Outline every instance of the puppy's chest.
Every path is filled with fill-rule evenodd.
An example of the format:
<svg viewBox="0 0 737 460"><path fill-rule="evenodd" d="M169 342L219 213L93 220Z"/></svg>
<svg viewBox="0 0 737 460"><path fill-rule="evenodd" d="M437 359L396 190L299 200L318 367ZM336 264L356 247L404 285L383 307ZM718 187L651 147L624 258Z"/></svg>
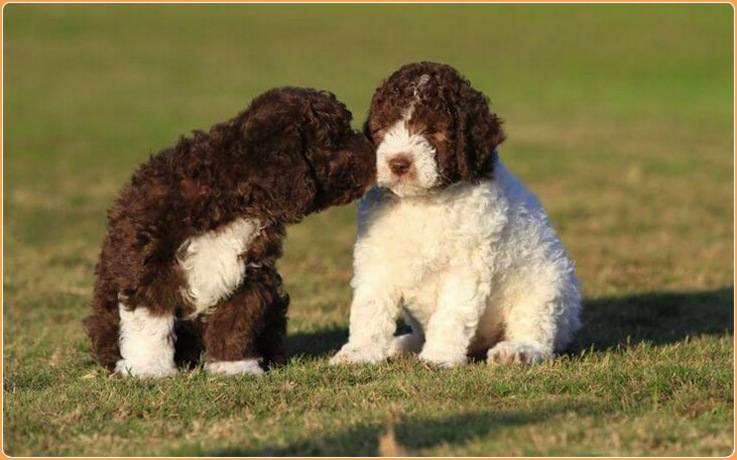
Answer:
<svg viewBox="0 0 737 460"><path fill-rule="evenodd" d="M185 280L182 295L192 310L190 317L210 313L217 304L231 296L242 282L246 271L246 262L243 256L253 241L259 234L262 227L257 219L237 219L226 225L188 239L181 247L178 263L184 274Z"/></svg>
<svg viewBox="0 0 737 460"><path fill-rule="evenodd" d="M357 264L360 270L363 265L372 266L375 259L390 261L395 282L410 287L431 279L452 267L471 264L476 267L491 266L498 251L498 244L507 220L506 216L507 208L506 200L489 183L448 190L441 197L431 197L426 200L402 200L379 202L373 208L367 208L364 229L358 243Z"/></svg>
<svg viewBox="0 0 737 460"><path fill-rule="evenodd" d="M418 203L404 203L400 202L378 213L370 231L370 238L374 244L382 247L391 254L394 261L406 261L410 263L422 259L425 263L444 264L457 249L457 228L458 216L449 207L432 204Z"/></svg>

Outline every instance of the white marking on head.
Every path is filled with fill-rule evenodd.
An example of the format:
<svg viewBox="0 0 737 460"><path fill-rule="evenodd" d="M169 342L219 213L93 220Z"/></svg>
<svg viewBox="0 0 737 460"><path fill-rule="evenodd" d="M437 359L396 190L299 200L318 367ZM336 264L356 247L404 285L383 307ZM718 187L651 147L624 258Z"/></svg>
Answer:
<svg viewBox="0 0 737 460"><path fill-rule="evenodd" d="M430 76L427 74L423 74L418 81L414 90L414 96L416 100L420 100L420 94L419 92L426 83L430 81Z"/></svg>
<svg viewBox="0 0 737 460"><path fill-rule="evenodd" d="M414 110L417 103L421 101L420 91L425 84L430 80L430 76L426 74L423 74L415 85L413 92L413 99L410 103L405 109L402 113L403 119L410 120L414 114Z"/></svg>
<svg viewBox="0 0 737 460"><path fill-rule="evenodd" d="M440 178L435 157L436 151L424 135L412 133L409 127L409 122L414 111L415 101L404 112L404 116L387 131L377 149L377 184L381 187L388 188L400 197L422 195L439 183ZM409 161L409 167L406 173L399 175L392 171L391 161L400 158Z"/></svg>

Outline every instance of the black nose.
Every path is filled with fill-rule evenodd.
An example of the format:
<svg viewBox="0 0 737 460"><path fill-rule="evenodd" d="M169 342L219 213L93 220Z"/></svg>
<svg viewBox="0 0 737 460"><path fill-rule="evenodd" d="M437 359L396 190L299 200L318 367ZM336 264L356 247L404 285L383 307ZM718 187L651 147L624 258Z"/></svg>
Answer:
<svg viewBox="0 0 737 460"><path fill-rule="evenodd" d="M411 166L411 162L405 157L402 156L393 158L389 162L389 167L393 174L400 176L404 175L409 170Z"/></svg>

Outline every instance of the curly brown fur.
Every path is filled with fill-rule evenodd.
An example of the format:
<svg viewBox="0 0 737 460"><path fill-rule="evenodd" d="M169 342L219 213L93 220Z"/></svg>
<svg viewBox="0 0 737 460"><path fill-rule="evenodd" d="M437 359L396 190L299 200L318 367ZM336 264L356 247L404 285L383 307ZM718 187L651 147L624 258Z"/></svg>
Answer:
<svg viewBox="0 0 737 460"><path fill-rule="evenodd" d="M205 348L208 358L213 361L237 361L247 358L261 358L267 363L273 363L275 357L278 364L282 364L284 356L282 345L286 330L286 315L289 302L289 297L281 292L281 279L276 270L270 267L247 271L244 283L232 296L221 303L208 320L204 335Z"/></svg>
<svg viewBox="0 0 737 460"><path fill-rule="evenodd" d="M210 231L216 231L236 219L256 219L265 226L241 257L249 266L242 284L233 295L216 306L215 312L206 324L177 325L174 332L180 337L177 353L178 361L191 361L206 345L207 355L217 359L253 356L280 362L284 360L283 344L288 298L281 290L281 280L273 265L281 255L285 226L299 221L308 214L357 199L375 179L375 154L370 141L350 128L351 113L331 93L289 87L271 90L254 99L248 109L228 121L214 126L207 132L197 131L190 137L180 139L175 147L162 150L140 166L122 190L108 214L108 227L97 266L92 315L84 321L95 355L104 366L112 369L121 358L119 346L119 302L132 310L145 305L152 315L186 317L192 309L182 292L186 282L178 258L186 240Z"/></svg>
<svg viewBox="0 0 737 460"><path fill-rule="evenodd" d="M421 62L404 65L387 78L374 94L364 128L365 134L371 137L376 145L380 144L387 129L403 118L408 107L413 106L413 113L408 122L411 131L425 136L435 149L442 186L461 181L477 181L491 176L496 158L495 148L505 140L501 119L489 109L488 97L473 88L469 81L451 66L429 62Z"/></svg>

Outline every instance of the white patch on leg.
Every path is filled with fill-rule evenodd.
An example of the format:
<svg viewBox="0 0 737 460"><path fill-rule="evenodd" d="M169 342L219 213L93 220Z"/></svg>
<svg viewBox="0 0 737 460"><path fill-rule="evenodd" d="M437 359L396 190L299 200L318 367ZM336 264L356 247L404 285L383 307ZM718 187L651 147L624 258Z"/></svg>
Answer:
<svg viewBox="0 0 737 460"><path fill-rule="evenodd" d="M179 263L185 274L187 285L183 293L195 310L192 316L210 313L211 309L221 301L228 298L241 283L245 273L245 261L239 256L247 250L249 245L258 234L262 228L258 220L246 219L237 219L227 225L189 239L182 245L184 255L179 259Z"/></svg>
<svg viewBox="0 0 737 460"><path fill-rule="evenodd" d="M493 363L514 364L512 363L531 364L536 364L551 360L554 358L553 352L540 346L522 342L518 342L502 341L488 351L488 362Z"/></svg>
<svg viewBox="0 0 737 460"><path fill-rule="evenodd" d="M259 376L265 373L264 371L260 366L257 359L246 359L248 360L232 361L223 361L209 362L205 364L205 370L213 374L230 375L248 375Z"/></svg>
<svg viewBox="0 0 737 460"><path fill-rule="evenodd" d="M176 374L176 368L174 362L174 319L173 315L161 316L151 316L149 309L144 307L139 307L133 310L129 310L119 303L120 325L119 342L122 359L116 363L115 371L124 375L129 375L141 378L157 378Z"/></svg>

